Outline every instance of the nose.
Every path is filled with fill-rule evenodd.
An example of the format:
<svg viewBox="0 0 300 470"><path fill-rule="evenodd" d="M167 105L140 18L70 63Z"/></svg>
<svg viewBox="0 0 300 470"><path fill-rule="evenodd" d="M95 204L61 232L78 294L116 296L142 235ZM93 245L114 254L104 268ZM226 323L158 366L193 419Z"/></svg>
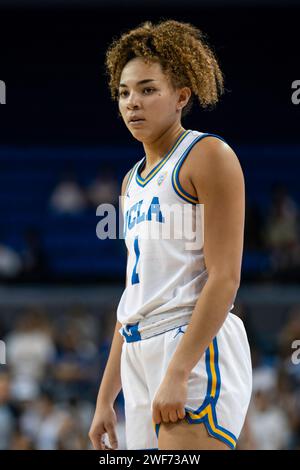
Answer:
<svg viewBox="0 0 300 470"><path fill-rule="evenodd" d="M129 95L127 101L127 107L130 109L135 109L139 107L140 105L139 100L137 94L132 91Z"/></svg>

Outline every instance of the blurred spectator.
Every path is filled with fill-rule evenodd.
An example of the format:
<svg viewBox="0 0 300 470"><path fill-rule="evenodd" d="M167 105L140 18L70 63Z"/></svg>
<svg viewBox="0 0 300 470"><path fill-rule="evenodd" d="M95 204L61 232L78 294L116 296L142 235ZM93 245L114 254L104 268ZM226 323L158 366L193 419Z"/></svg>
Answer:
<svg viewBox="0 0 300 470"><path fill-rule="evenodd" d="M18 381L22 378L30 382L40 381L43 377L45 369L54 355L54 345L52 340L50 327L47 318L38 310L32 309L22 314L17 321L15 329L7 335L6 340L7 355L8 361L12 371L13 379L15 382L15 394L22 393L22 390L17 387Z"/></svg>
<svg viewBox="0 0 300 470"><path fill-rule="evenodd" d="M50 200L50 206L55 213L59 214L66 214L75 215L81 213L87 206L87 202L84 190L80 186L75 177L70 171L68 174L63 177L61 182L57 185L52 194Z"/></svg>
<svg viewBox="0 0 300 470"><path fill-rule="evenodd" d="M98 389L101 371L104 366L99 363L100 358L98 348L101 335L101 322L79 304L71 307L66 313L55 316L51 323L41 310L31 308L11 322L10 329L6 323L7 355L11 374L2 375L0 381L0 440L1 448L18 450L41 449L86 449L91 448L88 433L94 410L94 400ZM51 339L54 334L56 343Z"/></svg>
<svg viewBox="0 0 300 470"><path fill-rule="evenodd" d="M72 325L80 334L81 342L84 342L86 348L91 348L95 352L99 344L100 336L102 333L102 328L103 318L99 319L97 318L88 311L85 306L78 303L71 306L64 314L60 316L57 323L55 323L55 319L53 319L58 332L60 328L68 329Z"/></svg>
<svg viewBox="0 0 300 470"><path fill-rule="evenodd" d="M85 401L77 399L76 397L71 397L68 402L66 409L68 415L63 424L59 432L57 448L60 450L83 449L89 447L88 433L91 421L93 417L93 406L89 403Z"/></svg>
<svg viewBox="0 0 300 470"><path fill-rule="evenodd" d="M0 450L8 449L13 434L15 423L14 415L10 403L11 398L10 395L10 378L8 372L1 372L0 375Z"/></svg>
<svg viewBox="0 0 300 470"><path fill-rule="evenodd" d="M300 400L299 387L295 387L290 378L285 368L281 365L278 369L278 378L276 394L277 394L277 404L278 408L283 410L286 412L289 422L290 431L289 438L289 449L295 449L300 443Z"/></svg>
<svg viewBox="0 0 300 470"><path fill-rule="evenodd" d="M299 222L299 210L297 204L288 193L286 187L280 184L275 184L272 190L272 201L267 218L266 224L264 228L264 239L267 248L271 250L271 257L274 273L284 273L286 278L286 272L295 270L300 272L300 242L298 222Z"/></svg>
<svg viewBox="0 0 300 470"><path fill-rule="evenodd" d="M116 205L118 202L119 194L120 190L119 185L114 173L111 168L107 166L103 166L93 182L91 182L87 189L87 195L90 202L95 208L102 203L106 203Z"/></svg>
<svg viewBox="0 0 300 470"><path fill-rule="evenodd" d="M9 342L6 371L0 378L0 442L3 449L91 449L91 444L88 438L88 431L93 415L97 392L108 354L115 323L115 310L113 304L103 304L95 309L85 303L76 304L62 308L59 304L50 311L41 311L30 308L16 317L8 315L4 317L3 331L8 331ZM253 370L253 394L247 418L238 443L237 449L300 449L300 365L292 363L292 342L300 337L300 314L299 305L295 304L289 312L283 312L284 325L273 341L275 346L271 351L264 346L266 331L258 331L252 317L252 310L247 303L236 301L234 311L245 323L251 347ZM124 413L124 403L120 392L115 404L119 449L126 449ZM99 314L99 308L106 314ZM13 345L16 338L16 351Z"/></svg>
<svg viewBox="0 0 300 470"><path fill-rule="evenodd" d="M60 428L57 438L56 448L59 450L79 450L84 448L87 443L76 420L76 416L69 414L65 419Z"/></svg>
<svg viewBox="0 0 300 470"><path fill-rule="evenodd" d="M41 450L56 450L60 432L65 422L68 417L65 411L56 405L55 404L52 394L48 391L44 391L32 407L25 411L21 420L21 429L23 433L34 441L36 449Z"/></svg>
<svg viewBox="0 0 300 470"><path fill-rule="evenodd" d="M63 332L57 332L56 339L56 353L53 359L51 371L53 379L55 383L55 395L61 400L67 400L79 393L83 399L90 395L91 391L95 388L99 378L96 374L99 374L99 363L96 346L90 341L82 337L80 332L75 324L71 323Z"/></svg>
<svg viewBox="0 0 300 470"><path fill-rule="evenodd" d="M13 279L18 277L22 270L22 262L21 258L17 252L12 248L0 242L0 279L4 280L9 279Z"/></svg>
<svg viewBox="0 0 300 470"><path fill-rule="evenodd" d="M13 435L11 441L10 450L36 450L34 446L33 440L29 438L26 434L22 433L20 430L16 430Z"/></svg>
<svg viewBox="0 0 300 470"><path fill-rule="evenodd" d="M29 401L30 402L36 399L39 395L39 385L37 379L31 376L32 375L28 375L21 373L17 373L14 377L12 382L11 389L11 396L16 403L18 407L21 407Z"/></svg>
<svg viewBox="0 0 300 470"><path fill-rule="evenodd" d="M278 450L287 448L290 437L290 430L288 418L286 411L277 407L275 390L276 382L276 371L268 367L264 367L254 371L253 378L253 394L248 416L248 420L247 424L249 427L248 431L252 434L251 438L256 450Z"/></svg>

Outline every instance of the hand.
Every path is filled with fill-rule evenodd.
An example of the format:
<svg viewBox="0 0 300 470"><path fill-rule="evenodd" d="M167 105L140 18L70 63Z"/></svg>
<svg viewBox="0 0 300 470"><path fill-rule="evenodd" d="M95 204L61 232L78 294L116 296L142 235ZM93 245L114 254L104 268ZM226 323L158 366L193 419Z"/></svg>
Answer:
<svg viewBox="0 0 300 470"><path fill-rule="evenodd" d="M152 405L152 418L156 425L162 422L168 423L171 422L175 422L185 417L185 405L187 397L187 381L177 377L177 379L175 374L166 375L155 395Z"/></svg>
<svg viewBox="0 0 300 470"><path fill-rule="evenodd" d="M115 431L115 427L117 423L116 413L111 405L103 405L96 408L95 414L93 419L89 433L89 437L92 443L95 450L116 450L118 447L118 443L117 436ZM107 446L104 442L104 436L107 432L109 441L111 447Z"/></svg>

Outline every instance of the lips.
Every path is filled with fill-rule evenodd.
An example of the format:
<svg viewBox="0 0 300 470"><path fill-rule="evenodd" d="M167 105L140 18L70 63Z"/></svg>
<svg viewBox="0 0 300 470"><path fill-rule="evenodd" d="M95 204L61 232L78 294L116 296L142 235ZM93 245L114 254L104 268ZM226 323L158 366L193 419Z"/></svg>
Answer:
<svg viewBox="0 0 300 470"><path fill-rule="evenodd" d="M145 119L138 117L133 117L131 118L130 118L128 122L130 123L134 122L138 122L146 120Z"/></svg>

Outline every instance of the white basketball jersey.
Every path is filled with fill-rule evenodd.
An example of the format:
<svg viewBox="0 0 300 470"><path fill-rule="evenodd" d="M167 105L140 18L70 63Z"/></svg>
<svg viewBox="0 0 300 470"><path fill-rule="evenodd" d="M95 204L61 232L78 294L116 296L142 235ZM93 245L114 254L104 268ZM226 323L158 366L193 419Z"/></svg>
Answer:
<svg viewBox="0 0 300 470"><path fill-rule="evenodd" d="M204 206L196 198L185 191L180 184L178 175L181 165L196 142L207 136L212 136L223 139L215 134L204 133L193 130L186 130L179 137L172 148L148 174L144 179L140 174L146 162L146 157L140 159L130 172L124 196L124 238L128 249L127 274L127 284L118 305L117 316L122 325L137 324L137 330L142 336L143 330L151 330L150 336L157 333L156 325L162 325L165 331L172 325L188 323L200 293L207 280L208 275L203 254L204 214Z"/></svg>

